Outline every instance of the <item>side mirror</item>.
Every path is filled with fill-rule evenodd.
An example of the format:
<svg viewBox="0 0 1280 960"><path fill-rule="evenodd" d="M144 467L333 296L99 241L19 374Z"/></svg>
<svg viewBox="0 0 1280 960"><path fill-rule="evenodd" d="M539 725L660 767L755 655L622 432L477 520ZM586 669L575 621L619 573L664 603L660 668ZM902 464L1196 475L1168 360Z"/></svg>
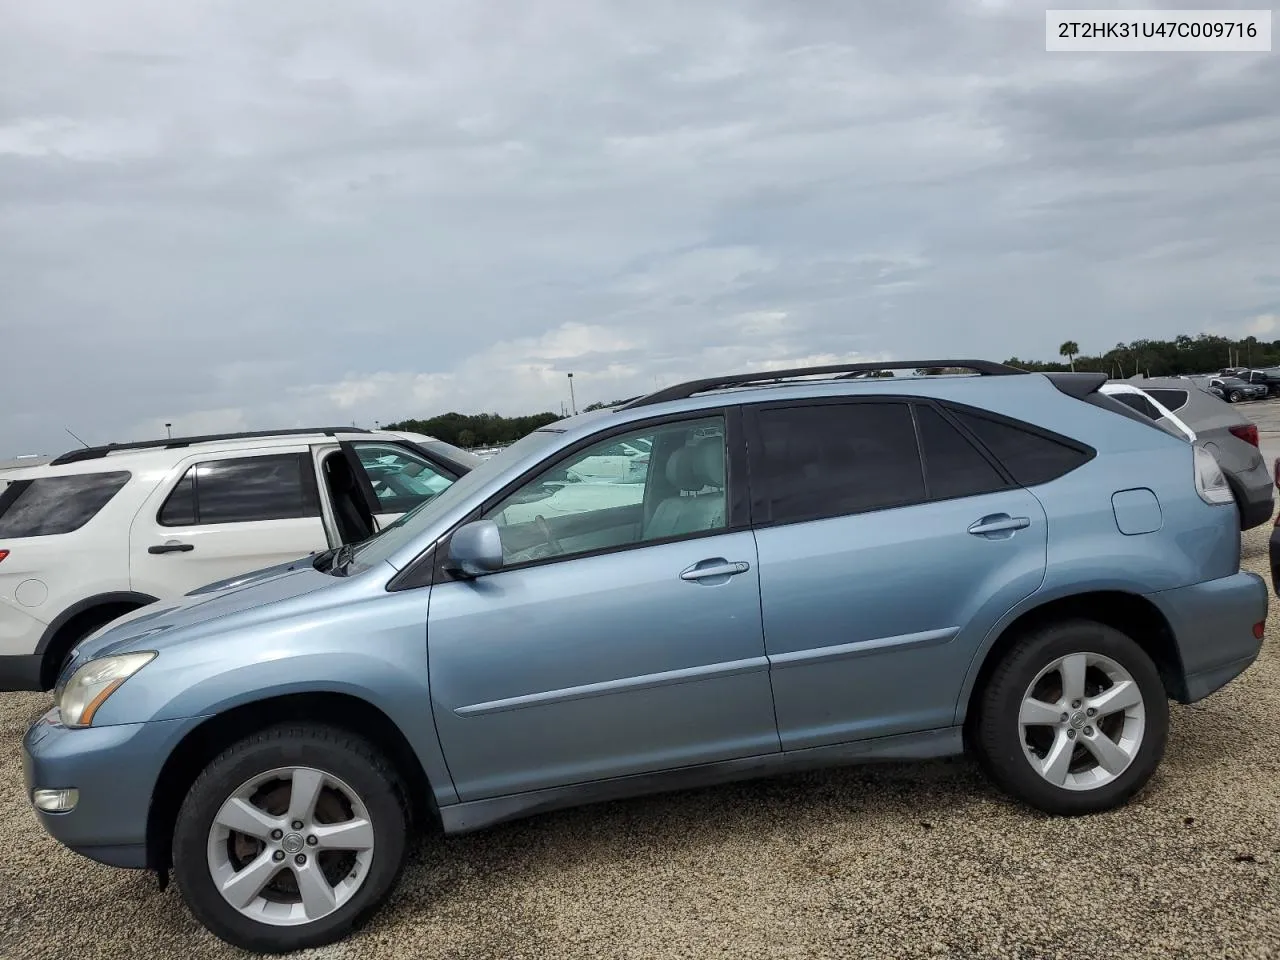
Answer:
<svg viewBox="0 0 1280 960"><path fill-rule="evenodd" d="M503 552L499 528L493 520L479 520L465 525L456 530L450 540L449 549L449 568L470 577L477 577L500 570L503 565Z"/></svg>

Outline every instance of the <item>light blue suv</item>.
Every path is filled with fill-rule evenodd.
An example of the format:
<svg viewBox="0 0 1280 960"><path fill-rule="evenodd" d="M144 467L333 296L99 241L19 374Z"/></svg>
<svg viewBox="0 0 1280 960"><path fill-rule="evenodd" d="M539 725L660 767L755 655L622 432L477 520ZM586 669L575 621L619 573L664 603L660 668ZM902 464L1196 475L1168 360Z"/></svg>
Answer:
<svg viewBox="0 0 1280 960"><path fill-rule="evenodd" d="M946 756L970 747L1002 789L1050 814L1084 814L1120 805L1146 783L1165 751L1169 701L1199 701L1243 672L1258 655L1269 600L1262 578L1240 570L1239 514L1215 458L1098 392L1102 374L1035 374L976 360L811 368L699 380L561 422L529 435L372 539L144 609L88 638L73 654L55 688L56 705L24 737L27 792L48 833L101 863L173 873L191 912L220 938L255 951L283 951L335 941L386 898L400 872L414 821L457 833L572 804L848 762ZM621 441L650 451L629 482L583 480L574 466ZM966 369L971 375L870 377L881 369Z"/></svg>

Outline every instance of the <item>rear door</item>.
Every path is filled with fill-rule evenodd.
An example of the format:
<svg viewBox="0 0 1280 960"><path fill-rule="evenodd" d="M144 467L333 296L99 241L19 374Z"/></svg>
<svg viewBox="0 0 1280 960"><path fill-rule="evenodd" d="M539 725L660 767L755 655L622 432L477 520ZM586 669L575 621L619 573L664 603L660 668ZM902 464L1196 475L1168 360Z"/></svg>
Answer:
<svg viewBox="0 0 1280 960"><path fill-rule="evenodd" d="M788 403L759 407L748 413L752 514L758 549L764 630L781 745L788 750L950 726L965 673L977 646L997 619L1038 587L1044 574L1047 522L1041 505L932 403L877 398L870 400Z"/></svg>
<svg viewBox="0 0 1280 960"><path fill-rule="evenodd" d="M160 597L184 593L206 584L295 559L328 547L322 520L315 468L307 446L231 455L202 454L185 459L145 503L133 520L130 535L130 575L133 589Z"/></svg>

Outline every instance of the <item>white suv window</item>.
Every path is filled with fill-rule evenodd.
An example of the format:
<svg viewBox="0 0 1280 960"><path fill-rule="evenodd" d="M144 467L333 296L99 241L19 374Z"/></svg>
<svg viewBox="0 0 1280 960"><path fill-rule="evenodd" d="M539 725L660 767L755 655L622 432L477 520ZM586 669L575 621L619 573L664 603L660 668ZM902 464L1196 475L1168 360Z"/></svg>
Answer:
<svg viewBox="0 0 1280 960"><path fill-rule="evenodd" d="M162 506L157 519L160 526L186 526L314 517L320 517L320 505L314 468L309 457L301 452L273 455L222 459L195 464L189 469Z"/></svg>
<svg viewBox="0 0 1280 960"><path fill-rule="evenodd" d="M27 481L17 481L0 489L0 536L14 538L57 535L69 533L82 527L100 511L130 479L131 474L126 471L39 478Z"/></svg>

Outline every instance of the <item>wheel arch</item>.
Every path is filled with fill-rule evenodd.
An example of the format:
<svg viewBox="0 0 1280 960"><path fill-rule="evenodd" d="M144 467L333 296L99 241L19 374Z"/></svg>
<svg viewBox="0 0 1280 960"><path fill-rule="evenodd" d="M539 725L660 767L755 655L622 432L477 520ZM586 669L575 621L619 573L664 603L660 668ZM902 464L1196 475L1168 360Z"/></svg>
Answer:
<svg viewBox="0 0 1280 960"><path fill-rule="evenodd" d="M1050 623L1074 619L1089 619L1111 626L1133 639L1154 661L1168 697L1185 702L1187 695L1184 670L1172 627L1157 605L1141 594L1120 587L1068 594L1046 599L1025 609L1012 611L990 631L983 647L973 659L957 704L956 724L964 724L973 713L972 708L992 672L1004 656L1028 631Z"/></svg>
<svg viewBox="0 0 1280 960"><path fill-rule="evenodd" d="M40 679L43 689L50 689L56 679L57 668L79 635L76 631L82 626L96 621L105 623L157 601L158 597L135 591L112 591L93 595L70 605L49 623L42 635L34 652L41 657Z"/></svg>
<svg viewBox="0 0 1280 960"><path fill-rule="evenodd" d="M149 869L166 870L171 866L173 832L180 807L197 775L221 752L235 742L258 731L282 723L309 723L343 730L361 736L382 752L397 769L407 790L406 808L415 818L425 812L434 819L439 819L431 783L414 749L394 721L380 707L354 694L323 689L284 694L246 702L208 717L189 732L173 747L160 771L152 791L146 830L146 858Z"/></svg>

